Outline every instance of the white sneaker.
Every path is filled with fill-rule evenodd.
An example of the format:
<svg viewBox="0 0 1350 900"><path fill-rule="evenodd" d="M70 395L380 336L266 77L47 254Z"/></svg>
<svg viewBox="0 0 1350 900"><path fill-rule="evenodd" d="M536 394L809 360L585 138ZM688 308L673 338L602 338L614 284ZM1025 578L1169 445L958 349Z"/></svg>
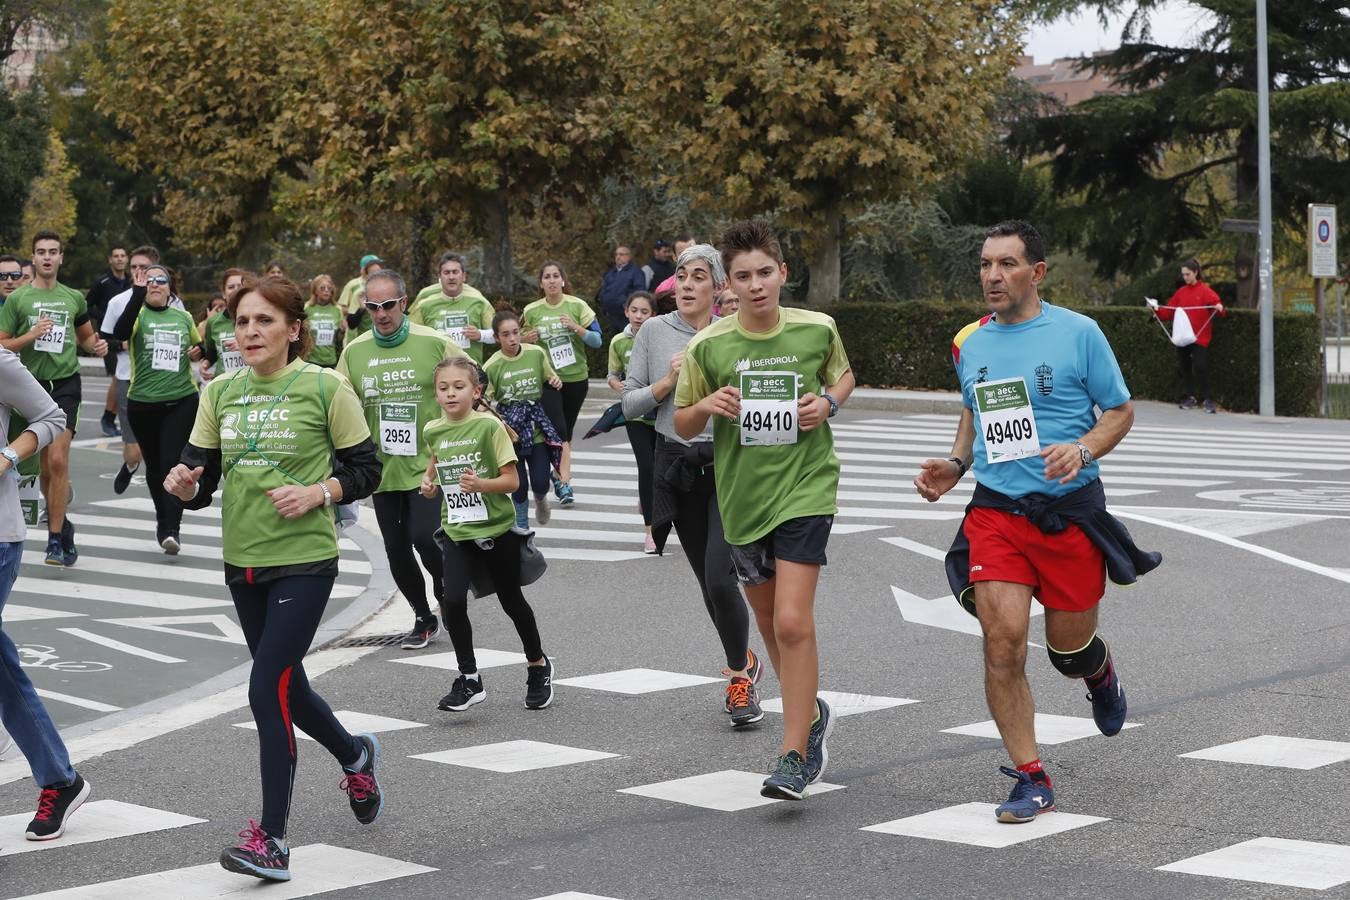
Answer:
<svg viewBox="0 0 1350 900"><path fill-rule="evenodd" d="M540 525L547 525L551 518L551 511L547 496L545 495L536 498L536 507L535 511L537 520Z"/></svg>
<svg viewBox="0 0 1350 900"><path fill-rule="evenodd" d="M159 543L167 555L177 555L180 550L180 543L177 537L173 535L168 535Z"/></svg>
<svg viewBox="0 0 1350 900"><path fill-rule="evenodd" d="M644 554L653 555L657 553L657 548L653 537L651 534L647 534L645 538L643 550Z"/></svg>

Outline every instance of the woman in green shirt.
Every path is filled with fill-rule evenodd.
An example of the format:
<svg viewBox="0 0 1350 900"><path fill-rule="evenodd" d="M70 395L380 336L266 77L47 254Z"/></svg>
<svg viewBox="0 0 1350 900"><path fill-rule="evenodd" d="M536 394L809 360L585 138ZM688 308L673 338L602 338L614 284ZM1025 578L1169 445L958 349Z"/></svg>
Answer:
<svg viewBox="0 0 1350 900"><path fill-rule="evenodd" d="M523 342L540 344L549 352L551 362L563 383L561 392L544 391L543 403L564 441L555 493L563 505L570 505L574 499L570 481L571 443L576 422L587 394L589 371L584 347L598 348L603 344L600 326L592 309L581 299L566 292L570 286L561 263L549 260L541 267L539 282L544 297L527 305L522 315Z"/></svg>
<svg viewBox="0 0 1350 900"><path fill-rule="evenodd" d="M192 363L201 358L201 336L189 313L169 305L171 276L167 267L158 264L133 272L133 286L129 302L115 325L114 334L128 348L131 373L127 397L127 418L140 446L146 469L146 480L156 512L156 541L169 556L179 553L182 504L164 490L163 483L170 468L177 462L190 434L198 406L197 389L193 379Z"/></svg>
<svg viewBox="0 0 1350 900"><path fill-rule="evenodd" d="M307 360L323 367L332 368L336 366L346 331L346 317L336 304L337 291L333 279L324 273L312 279L311 296L306 304L307 324L310 331L312 344Z"/></svg>
<svg viewBox="0 0 1350 900"><path fill-rule="evenodd" d="M253 662L248 697L258 731L263 815L241 832L242 843L224 850L219 861L227 870L274 881L290 880L286 827L297 758L296 726L334 755L345 773L341 786L359 823L370 824L380 815L384 802L375 776L380 744L373 734L349 734L307 680L302 663L321 620L338 571L338 546L332 506L368 497L380 480L381 466L357 397L344 377L303 360L310 338L299 288L285 279L264 278L237 291L227 301L245 368L217 376L206 388L182 462L170 471L164 486L190 509L206 508L224 472L222 519L224 573Z"/></svg>

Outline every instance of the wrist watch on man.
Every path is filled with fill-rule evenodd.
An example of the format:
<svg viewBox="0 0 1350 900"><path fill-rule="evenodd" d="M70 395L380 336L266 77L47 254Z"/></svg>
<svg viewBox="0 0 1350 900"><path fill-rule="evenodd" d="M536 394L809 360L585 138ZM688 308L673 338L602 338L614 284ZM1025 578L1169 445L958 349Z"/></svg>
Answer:
<svg viewBox="0 0 1350 900"><path fill-rule="evenodd" d="M1094 456L1087 446L1080 441L1074 441L1073 446L1077 447L1079 451L1081 462L1081 467L1085 467L1091 464L1094 460Z"/></svg>
<svg viewBox="0 0 1350 900"><path fill-rule="evenodd" d="M827 417L832 418L837 415L839 408L839 403L832 395L827 392L823 392L819 395L828 401L830 409Z"/></svg>
<svg viewBox="0 0 1350 900"><path fill-rule="evenodd" d="M3 456L9 463L8 472L12 473L17 480L18 476L18 466L20 462L19 454L11 446L6 446L0 452L0 456Z"/></svg>

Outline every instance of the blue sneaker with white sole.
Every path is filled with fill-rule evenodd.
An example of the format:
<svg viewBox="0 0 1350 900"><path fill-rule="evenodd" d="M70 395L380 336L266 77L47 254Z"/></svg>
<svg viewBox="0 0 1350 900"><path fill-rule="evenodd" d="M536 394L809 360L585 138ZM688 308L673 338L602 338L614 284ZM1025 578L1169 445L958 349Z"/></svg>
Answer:
<svg viewBox="0 0 1350 900"><path fill-rule="evenodd" d="M1113 662L1109 662L1108 679L1098 688L1090 691L1086 696L1091 702L1094 720L1102 735L1113 736L1119 733L1125 724L1127 713L1127 705L1126 698Z"/></svg>
<svg viewBox="0 0 1350 900"><path fill-rule="evenodd" d="M770 773L763 783L760 793L763 797L781 800L803 800L807 785L804 761L796 750L789 750L787 754L777 757L774 762Z"/></svg>
<svg viewBox="0 0 1350 900"><path fill-rule="evenodd" d="M808 784L815 784L823 777L829 758L826 742L834 725L834 717L828 704L822 699L818 697L816 701L818 708L818 717L811 727L807 738L806 771Z"/></svg>
<svg viewBox="0 0 1350 900"><path fill-rule="evenodd" d="M1048 780L1033 779L1029 774L1002 765L999 770L1004 774L1017 780L1008 800L996 808L995 813L997 820L1004 823L1024 823L1032 821L1041 813L1051 811L1055 808L1053 790Z"/></svg>

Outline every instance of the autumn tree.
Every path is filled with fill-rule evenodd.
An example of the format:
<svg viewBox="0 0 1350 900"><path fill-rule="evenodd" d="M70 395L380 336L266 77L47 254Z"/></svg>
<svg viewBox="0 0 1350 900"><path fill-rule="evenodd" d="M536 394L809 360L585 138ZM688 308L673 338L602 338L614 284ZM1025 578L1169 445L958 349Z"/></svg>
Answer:
<svg viewBox="0 0 1350 900"><path fill-rule="evenodd" d="M33 180L23 211L22 220L23 242L26 247L39 230L51 230L68 237L74 233L76 222L76 202L71 189L76 173L68 158L65 148L57 132L53 130L48 133L42 173Z"/></svg>
<svg viewBox="0 0 1350 900"><path fill-rule="evenodd" d="M577 0L462 0L453 4L396 0L335 0L327 5L314 45L333 64L314 68L320 80L307 109L306 126L324 136L320 151L294 202L320 219L345 216L355 208L407 220L415 269L424 266L435 240L466 231L483 242L482 287L494 294L508 293L512 286L511 216L514 209L527 207L557 213L559 199L583 195L613 166L618 139L612 119L614 78L603 48L607 4Z"/></svg>
<svg viewBox="0 0 1350 900"><path fill-rule="evenodd" d="M1058 211L1058 231L1080 245L1103 273L1143 274L1175 259L1198 240L1217 234L1221 217L1256 219L1258 166L1255 16L1253 3L1227 0L1191 0L1210 12L1210 25L1187 46L1164 46L1149 38L1149 18L1161 9L1164 0L1060 0L1061 8L1130 13L1120 49L1084 62L1129 89L1124 96L1097 96L1057 115L1026 121L1012 134L1014 147L1032 157L1048 157L1056 191L1072 200ZM1350 18L1341 0L1283 0L1268 4L1272 139L1272 194L1280 232L1299 234L1308 202L1350 202ZM1242 242L1235 259L1239 305L1256 305L1255 268L1247 240Z"/></svg>
<svg viewBox="0 0 1350 900"><path fill-rule="evenodd" d="M204 3L187 0L112 0L108 13L106 54L92 66L88 78L99 109L132 136L115 149L129 167L147 167L162 179L165 203L160 219L173 229L178 243L195 252L258 261L270 236L283 226L274 213L274 195L282 178L299 177L315 143L299 121L306 103L314 101L306 86L323 64L296 35L316 6L303 0L234 0L228 3Z"/></svg>
<svg viewBox="0 0 1350 900"><path fill-rule="evenodd" d="M0 121L7 123L0 130L0 209L10 210L12 215L0 216L0 252L21 248L22 241L22 216L16 213L24 209L33 182L43 171L45 153L48 147L46 137L49 126L35 96L31 93L14 96L0 88Z"/></svg>
<svg viewBox="0 0 1350 900"><path fill-rule="evenodd" d="M659 0L635 3L618 26L627 103L626 127L662 181L691 196L698 206L737 216L767 215L804 233L811 262L808 302L831 303L840 295L840 252L849 216L860 213L870 202L908 195L984 147L988 105L1006 78L1018 48L1018 29L1000 2L916 3L911 0L742 0L733 4L692 4L680 7L677 23Z"/></svg>

